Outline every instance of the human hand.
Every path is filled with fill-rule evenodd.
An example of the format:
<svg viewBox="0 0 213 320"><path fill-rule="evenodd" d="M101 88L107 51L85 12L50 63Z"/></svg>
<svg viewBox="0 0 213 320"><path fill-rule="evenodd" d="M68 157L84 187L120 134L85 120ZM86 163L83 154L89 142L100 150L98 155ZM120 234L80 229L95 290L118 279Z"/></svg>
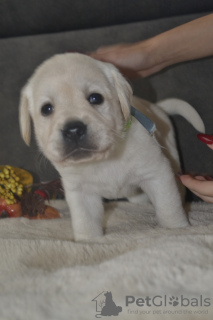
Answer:
<svg viewBox="0 0 213 320"><path fill-rule="evenodd" d="M196 176L194 177L190 175L184 175L186 174L182 175L179 178L184 185L193 192L193 193L206 202L213 203L213 182L210 177Z"/></svg>
<svg viewBox="0 0 213 320"><path fill-rule="evenodd" d="M126 76L131 78L140 76L145 77L154 73L161 70L165 66L162 64L158 64L153 55L150 54L151 46L151 41L147 40L148 41L144 41L132 44L119 44L105 47L101 47L94 52L89 55L94 58L105 62L109 62L113 64Z"/></svg>
<svg viewBox="0 0 213 320"><path fill-rule="evenodd" d="M179 177L182 183L196 195L206 202L213 203L213 178L206 176L208 177L200 176L196 176L186 175L184 174ZM198 134L198 139L207 144L207 146L213 150L213 136L209 135L202 134Z"/></svg>

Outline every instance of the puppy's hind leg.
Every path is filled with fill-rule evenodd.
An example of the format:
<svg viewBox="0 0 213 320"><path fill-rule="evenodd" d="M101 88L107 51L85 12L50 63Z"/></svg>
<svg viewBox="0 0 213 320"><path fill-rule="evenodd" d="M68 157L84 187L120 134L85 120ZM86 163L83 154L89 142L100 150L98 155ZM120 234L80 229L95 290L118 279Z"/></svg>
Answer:
<svg viewBox="0 0 213 320"><path fill-rule="evenodd" d="M147 194L152 203L155 208L157 219L159 223L162 227L175 228L190 226L185 212L182 206L182 203L178 188L174 177L171 171L168 173L168 167L164 175L162 169L162 174L159 174L157 178L156 177L152 179L148 180L142 182L141 187Z"/></svg>

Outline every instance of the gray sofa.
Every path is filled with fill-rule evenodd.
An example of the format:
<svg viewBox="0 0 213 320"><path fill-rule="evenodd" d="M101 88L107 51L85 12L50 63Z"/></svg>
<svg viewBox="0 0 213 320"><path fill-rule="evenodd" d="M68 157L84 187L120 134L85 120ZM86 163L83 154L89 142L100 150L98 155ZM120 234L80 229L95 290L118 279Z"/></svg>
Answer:
<svg viewBox="0 0 213 320"><path fill-rule="evenodd" d="M62 53L70 51L78 51L85 52L95 50L98 46L122 42L134 42L148 38L176 26L210 13L213 11L213 4L212 0L200 1L190 0L186 1L152 0L131 1L125 0L87 0L53 1L49 0L37 1L31 0L25 1L1 0L0 5L0 106L0 130L1 134L0 145L0 164L9 164L27 169L33 174L35 181L45 181L57 177L57 173L43 156L39 154L34 140L29 148L25 145L20 136L18 120L18 107L20 90L34 70L42 61L57 53ZM175 97L186 100L196 108L205 123L207 133L213 133L212 125L213 119L213 58L208 58L197 61L184 63L170 67L157 74L144 79L139 79L132 81L135 94L139 96L154 102L167 97ZM183 171L213 175L213 152L195 138L197 133L185 120L178 116L174 116L173 120L177 135L177 140L182 163ZM189 195L189 199L196 199Z"/></svg>

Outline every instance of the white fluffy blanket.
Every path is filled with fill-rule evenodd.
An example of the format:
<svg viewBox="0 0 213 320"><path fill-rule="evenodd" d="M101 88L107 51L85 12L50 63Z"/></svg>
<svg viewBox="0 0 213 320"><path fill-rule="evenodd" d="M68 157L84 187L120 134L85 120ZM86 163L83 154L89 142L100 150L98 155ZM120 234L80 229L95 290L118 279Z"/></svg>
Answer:
<svg viewBox="0 0 213 320"><path fill-rule="evenodd" d="M63 218L55 220L30 220L22 218L0 220L0 319L43 320L53 319L62 320L83 320L101 318L109 318L103 314L103 307L110 304L111 309L114 302L119 311L117 315L112 315L110 319L194 319L213 319L213 206L202 203L192 204L189 215L192 226L186 229L164 229L157 226L154 212L151 205L139 206L124 202L118 202L107 204L104 224L105 230L105 237L86 243L76 243L72 241L71 223L67 210L65 202L58 201L53 204L59 208ZM112 298L107 301L105 295L107 291L112 293Z"/></svg>

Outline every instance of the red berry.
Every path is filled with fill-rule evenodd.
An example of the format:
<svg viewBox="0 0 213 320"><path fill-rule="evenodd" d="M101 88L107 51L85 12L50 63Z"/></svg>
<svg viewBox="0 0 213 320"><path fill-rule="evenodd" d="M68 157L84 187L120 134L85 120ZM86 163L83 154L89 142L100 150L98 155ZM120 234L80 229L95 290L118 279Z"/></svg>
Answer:
<svg viewBox="0 0 213 320"><path fill-rule="evenodd" d="M36 190L34 193L34 194L38 194L44 199L48 198L47 197L44 191L40 190Z"/></svg>

